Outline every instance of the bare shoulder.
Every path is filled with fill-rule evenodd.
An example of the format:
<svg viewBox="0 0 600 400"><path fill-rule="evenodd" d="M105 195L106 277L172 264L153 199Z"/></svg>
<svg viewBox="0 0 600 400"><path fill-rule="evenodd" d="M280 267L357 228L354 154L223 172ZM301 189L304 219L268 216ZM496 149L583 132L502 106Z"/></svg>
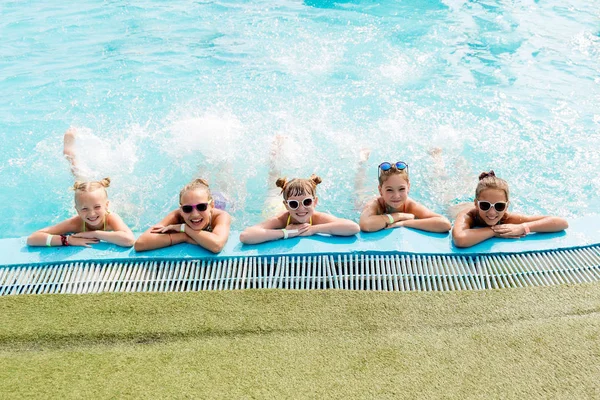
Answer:
<svg viewBox="0 0 600 400"><path fill-rule="evenodd" d="M312 218L313 225L316 225L328 223L336 221L339 218L330 214L321 212L315 211Z"/></svg>
<svg viewBox="0 0 600 400"><path fill-rule="evenodd" d="M212 217L214 222L217 223L230 223L231 219L231 217L229 213L223 210L214 208L212 212Z"/></svg>
<svg viewBox="0 0 600 400"><path fill-rule="evenodd" d="M383 211L382 203L383 199L379 196L375 198L374 198L366 204L361 213L361 216L382 215Z"/></svg>

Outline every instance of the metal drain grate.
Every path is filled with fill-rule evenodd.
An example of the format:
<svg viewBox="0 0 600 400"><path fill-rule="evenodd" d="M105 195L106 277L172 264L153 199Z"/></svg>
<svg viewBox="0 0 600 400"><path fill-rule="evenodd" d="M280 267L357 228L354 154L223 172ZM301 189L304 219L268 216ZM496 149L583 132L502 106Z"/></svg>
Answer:
<svg viewBox="0 0 600 400"><path fill-rule="evenodd" d="M191 260L116 262L107 263L85 262L50 265L13 266L0 268L0 295L59 293L141 292L164 292L276 288L305 290L314 289L372 290L383 291L433 291L476 290L512 287L543 286L596 281L600 280L600 246L523 254L506 254L471 256L378 255L294 256Z"/></svg>

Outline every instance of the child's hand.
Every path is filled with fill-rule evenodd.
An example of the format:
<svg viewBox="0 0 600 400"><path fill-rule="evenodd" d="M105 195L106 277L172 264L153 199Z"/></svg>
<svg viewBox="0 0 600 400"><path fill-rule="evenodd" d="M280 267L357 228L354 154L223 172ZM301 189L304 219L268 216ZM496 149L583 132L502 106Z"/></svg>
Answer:
<svg viewBox="0 0 600 400"><path fill-rule="evenodd" d="M95 231L89 231L87 232L81 232L71 235L70 238L80 238L91 239L95 239L99 240Z"/></svg>
<svg viewBox="0 0 600 400"><path fill-rule="evenodd" d="M504 224L500 225L492 226L491 228L494 232L496 237L507 238L519 238L525 236L525 227L521 224Z"/></svg>
<svg viewBox="0 0 600 400"><path fill-rule="evenodd" d="M166 225L168 226L157 225L153 226L151 230L151 233L158 233L160 234L174 232L180 232L181 224L178 224L174 225Z"/></svg>
<svg viewBox="0 0 600 400"><path fill-rule="evenodd" d="M385 227L384 229L391 229L400 227L404 225L404 221L406 220L402 220L400 221L396 221L396 222Z"/></svg>
<svg viewBox="0 0 600 400"><path fill-rule="evenodd" d="M288 238L291 238L299 236L308 236L313 234L315 233L311 233L307 234L305 233L310 230L311 226L307 223L302 223L304 224L291 224L289 225L285 228L288 232Z"/></svg>
<svg viewBox="0 0 600 400"><path fill-rule="evenodd" d="M75 235L71 235L68 240L68 244L71 246L91 247L90 244L94 244L99 242L99 240L98 239L92 238L80 237Z"/></svg>
<svg viewBox="0 0 600 400"><path fill-rule="evenodd" d="M399 221L396 222L399 222L407 220L413 220L415 219L415 215L410 213L398 213L399 215Z"/></svg>

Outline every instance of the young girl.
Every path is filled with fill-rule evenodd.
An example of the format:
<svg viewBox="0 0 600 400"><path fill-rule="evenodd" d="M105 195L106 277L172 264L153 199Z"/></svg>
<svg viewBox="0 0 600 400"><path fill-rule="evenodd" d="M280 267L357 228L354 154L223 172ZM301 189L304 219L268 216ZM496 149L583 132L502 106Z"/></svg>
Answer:
<svg viewBox="0 0 600 400"><path fill-rule="evenodd" d="M566 219L550 216L528 216L508 212L509 200L509 189L506 181L495 176L494 171L480 173L474 205L460 212L457 217L452 231L453 241L457 247L469 247L493 237L506 238L520 238L532 232L559 232L569 227ZM482 229L473 229L478 227Z"/></svg>
<svg viewBox="0 0 600 400"><path fill-rule="evenodd" d="M318 202L316 194L316 186L322 182L320 177L313 175L308 179L293 179L287 182L286 178L277 178L276 185L281 189L285 211L257 225L245 229L240 236L240 242L248 244L256 244L274 240L291 238L299 236L308 236L320 233L341 236L348 236L355 235L359 230L359 225L349 220L340 218L314 210Z"/></svg>
<svg viewBox="0 0 600 400"><path fill-rule="evenodd" d="M379 184L378 188L380 196L367 203L362 212L359 223L362 231L371 232L403 226L431 232L447 232L452 228L448 219L431 211L424 206L409 198L410 184L408 173L408 164L399 161L394 163L386 162L381 163L378 168L378 174Z"/></svg>
<svg viewBox="0 0 600 400"><path fill-rule="evenodd" d="M214 253L220 252L226 244L230 231L231 217L226 211L216 208L208 183L203 179L195 179L182 189L179 196L180 207L172 211L160 222L143 233L135 243L135 251L143 251L161 248L181 243L188 243L200 246Z"/></svg>
<svg viewBox="0 0 600 400"><path fill-rule="evenodd" d="M28 237L27 242L28 246L83 246L88 247L92 244L97 243L101 240L125 247L131 247L134 243L135 239L131 230L117 214L108 210L109 204L106 188L110 186L110 178L105 178L100 181L76 181L73 187L75 194L75 208L78 215L70 218L56 225L39 230ZM64 134L64 154L69 161L71 169L76 179L79 178L78 167L73 145L76 133L75 128L71 128Z"/></svg>

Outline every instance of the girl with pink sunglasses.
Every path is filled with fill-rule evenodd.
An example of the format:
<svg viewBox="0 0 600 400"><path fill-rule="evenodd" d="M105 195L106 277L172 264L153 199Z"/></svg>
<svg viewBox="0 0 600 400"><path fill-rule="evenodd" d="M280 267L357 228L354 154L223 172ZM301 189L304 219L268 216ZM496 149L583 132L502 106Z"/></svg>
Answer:
<svg viewBox="0 0 600 400"><path fill-rule="evenodd" d="M137 252L167 247L181 243L187 243L200 246L214 253L220 252L226 244L230 232L231 216L225 211L216 207L214 200L206 180L202 179L195 179L182 189L179 196L180 202L180 207L172 211L156 225L150 228L139 237L135 243L135 248Z"/></svg>
<svg viewBox="0 0 600 400"><path fill-rule="evenodd" d="M469 247L493 237L513 239L523 237L532 232L558 232L568 228L568 222L563 218L552 216L530 216L508 212L509 200L509 189L506 181L497 177L493 171L480 173L474 204L460 212L457 217L452 232L453 242L458 247Z"/></svg>

